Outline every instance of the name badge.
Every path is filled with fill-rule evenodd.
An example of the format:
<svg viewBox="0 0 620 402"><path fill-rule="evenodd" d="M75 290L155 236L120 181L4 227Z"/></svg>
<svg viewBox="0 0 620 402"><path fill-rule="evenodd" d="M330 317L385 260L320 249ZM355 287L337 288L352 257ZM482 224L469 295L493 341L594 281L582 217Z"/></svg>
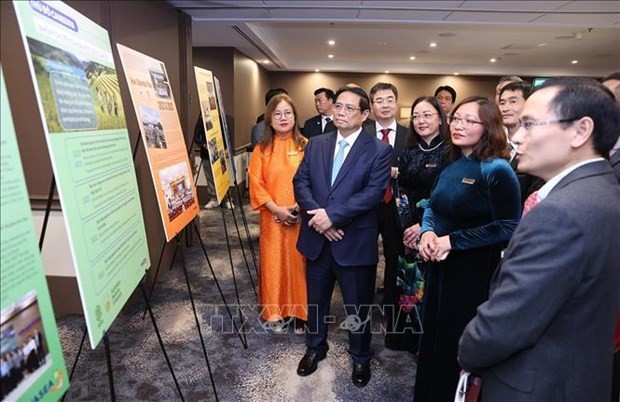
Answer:
<svg viewBox="0 0 620 402"><path fill-rule="evenodd" d="M289 156L294 156L299 154L299 152L297 151L288 151L287 154Z"/></svg>
<svg viewBox="0 0 620 402"><path fill-rule="evenodd" d="M427 168L433 168L437 167L437 164L435 163L428 163L424 166Z"/></svg>
<svg viewBox="0 0 620 402"><path fill-rule="evenodd" d="M462 180L462 183L469 185L473 185L475 183L475 179L468 178L464 177Z"/></svg>

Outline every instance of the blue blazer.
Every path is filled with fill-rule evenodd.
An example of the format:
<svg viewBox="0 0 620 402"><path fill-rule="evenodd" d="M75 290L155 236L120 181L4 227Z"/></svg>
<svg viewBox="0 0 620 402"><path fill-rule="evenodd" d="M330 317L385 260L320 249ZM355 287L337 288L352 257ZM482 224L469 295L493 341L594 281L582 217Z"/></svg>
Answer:
<svg viewBox="0 0 620 402"><path fill-rule="evenodd" d="M315 209L324 208L335 227L344 230L344 238L336 242L330 242L323 236L307 226L311 216L302 212L302 223L297 245L298 250L307 258L311 260L318 258L324 247L329 245L333 257L339 265L348 266L377 264L378 260L377 240L378 232L377 208L381 202L390 177L391 147L363 129L346 158L333 185L330 185L333 160L336 145L337 131L311 138L305 149L304 157L293 180L296 201L303 212Z"/></svg>

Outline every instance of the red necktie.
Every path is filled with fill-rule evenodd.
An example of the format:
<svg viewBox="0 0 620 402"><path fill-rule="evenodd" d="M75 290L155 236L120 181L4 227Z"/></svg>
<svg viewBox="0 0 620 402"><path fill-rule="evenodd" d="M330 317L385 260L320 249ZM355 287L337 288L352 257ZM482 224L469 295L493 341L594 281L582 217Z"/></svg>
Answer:
<svg viewBox="0 0 620 402"><path fill-rule="evenodd" d="M391 184L391 179L390 182L383 197L383 201L386 205L387 204L391 201L393 194L393 190ZM389 144L389 134L391 130L390 128L386 128L379 130L382 134L382 141L388 144Z"/></svg>
<svg viewBox="0 0 620 402"><path fill-rule="evenodd" d="M522 217L523 217L528 213L529 213L532 208L537 205L539 201L538 196L538 191L534 192L528 196L524 204L523 212L522 213Z"/></svg>

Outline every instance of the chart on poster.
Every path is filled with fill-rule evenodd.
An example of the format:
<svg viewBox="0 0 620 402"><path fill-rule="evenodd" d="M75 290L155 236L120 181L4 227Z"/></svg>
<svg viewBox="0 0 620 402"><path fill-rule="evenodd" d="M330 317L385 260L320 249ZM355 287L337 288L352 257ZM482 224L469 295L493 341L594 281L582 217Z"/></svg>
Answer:
<svg viewBox="0 0 620 402"><path fill-rule="evenodd" d="M167 72L164 63L121 44L117 45L126 78L147 156L156 193L162 221L167 241L175 237L188 224L195 218L199 211L197 195L194 187L193 172L189 160L181 126Z"/></svg>
<svg viewBox="0 0 620 402"><path fill-rule="evenodd" d="M150 265L147 242L140 199L131 150L109 36L107 31L62 2L14 1L14 5L31 73L57 187L67 231L91 345L95 349Z"/></svg>
<svg viewBox="0 0 620 402"><path fill-rule="evenodd" d="M42 400L41 395L46 400L59 400L68 388L69 382L46 280L35 236L34 225L8 99L3 72L0 67L0 126L0 164L2 168L0 176L0 219L1 225L0 244L0 353L2 368L2 387L0 399L8 401L27 400Z"/></svg>

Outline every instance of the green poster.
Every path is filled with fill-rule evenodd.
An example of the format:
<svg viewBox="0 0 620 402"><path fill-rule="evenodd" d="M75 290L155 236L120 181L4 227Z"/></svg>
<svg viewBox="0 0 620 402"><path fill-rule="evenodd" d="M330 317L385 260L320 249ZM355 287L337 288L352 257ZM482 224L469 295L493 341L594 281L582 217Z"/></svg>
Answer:
<svg viewBox="0 0 620 402"><path fill-rule="evenodd" d="M10 109L3 74L0 67L0 120L1 124L0 137L0 223L0 367L2 388L0 400L19 401L59 400L68 388L69 382L53 311L34 231L34 226Z"/></svg>
<svg viewBox="0 0 620 402"><path fill-rule="evenodd" d="M68 234L91 346L95 348L143 276L150 265L141 206L131 150L108 32L62 2L31 1L14 1L15 7L37 97Z"/></svg>

